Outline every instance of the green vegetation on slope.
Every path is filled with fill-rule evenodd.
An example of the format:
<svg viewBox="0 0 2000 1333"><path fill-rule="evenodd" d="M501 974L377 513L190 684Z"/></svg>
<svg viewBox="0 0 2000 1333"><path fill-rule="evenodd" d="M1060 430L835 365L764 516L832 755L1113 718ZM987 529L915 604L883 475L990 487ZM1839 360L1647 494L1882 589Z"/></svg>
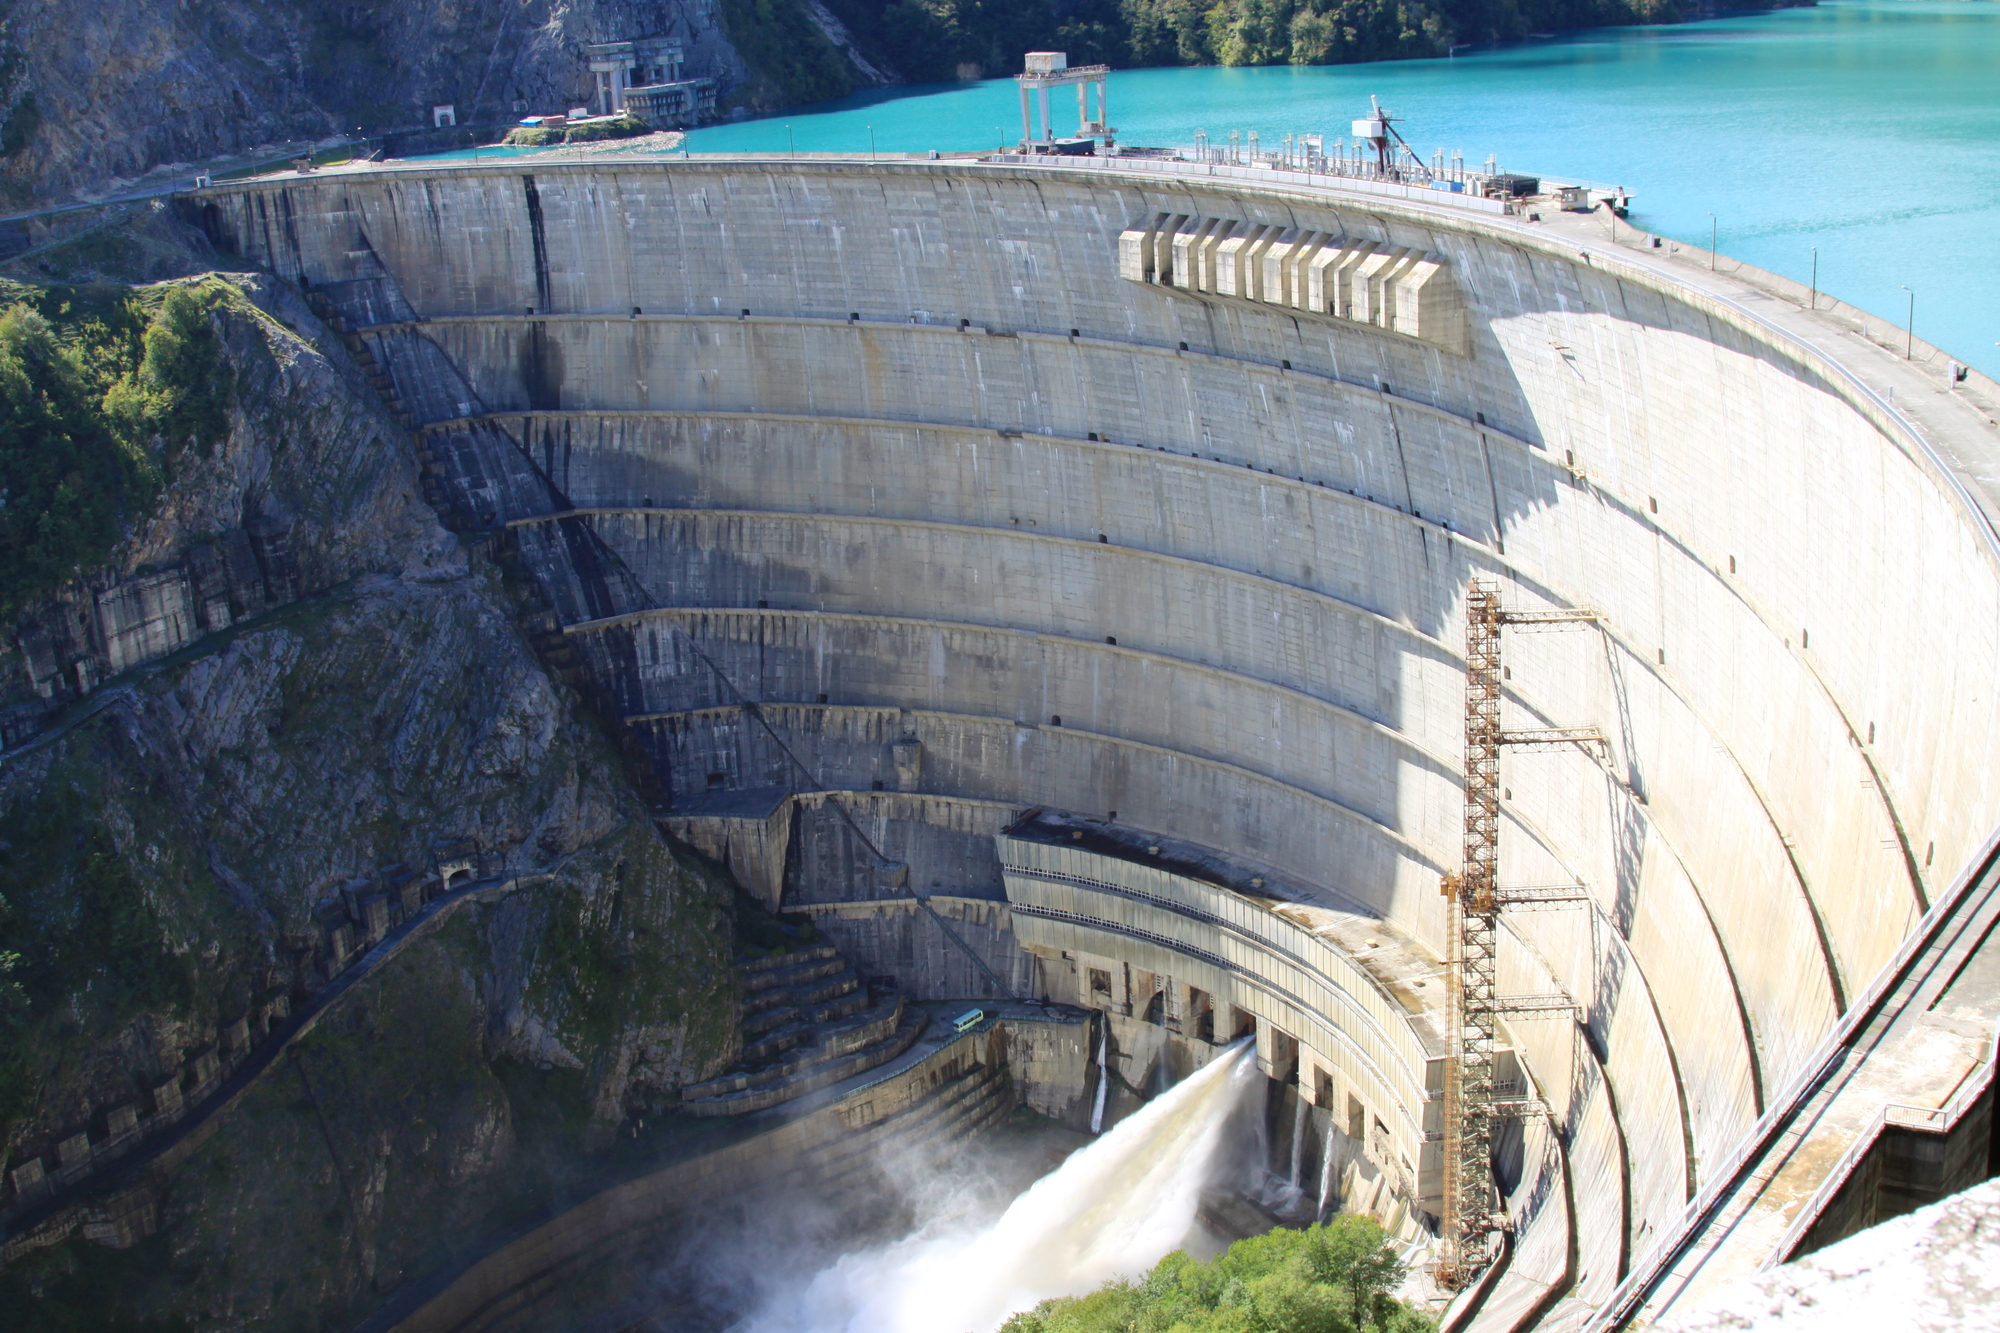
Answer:
<svg viewBox="0 0 2000 1333"><path fill-rule="evenodd" d="M1533 31L1680 20L1691 7L1682 0L1212 0L899 0L826 0L864 46L879 53L912 82L949 80L977 70L987 76L1016 73L1024 50L1066 50L1072 64L1103 62L1118 66L1328 64L1442 56L1455 44L1517 39ZM801 102L829 94L787 81L786 88ZM753 67L784 78L754 50L743 51ZM1794 0L1746 0L1751 7L1780 7Z"/></svg>
<svg viewBox="0 0 2000 1333"><path fill-rule="evenodd" d="M774 90L785 101L804 103L831 99L844 95L857 85L850 67L805 10L802 0L721 0L720 19L725 36L765 87L752 95L756 100L766 101ZM882 0L861 0L865 7L876 7Z"/></svg>
<svg viewBox="0 0 2000 1333"><path fill-rule="evenodd" d="M212 318L231 293L225 283L214 281L150 294L124 289L26 288L0 315L0 616L10 615L63 580L104 561L126 525L150 511L177 455L191 446L204 454L226 435L236 386Z"/></svg>
<svg viewBox="0 0 2000 1333"><path fill-rule="evenodd" d="M1388 1294L1405 1272L1383 1230L1368 1218L1346 1216L1302 1230L1281 1229L1239 1241L1211 1262L1196 1261L1181 1251L1169 1255L1138 1282L1114 1281L1085 1296L1054 1298L1010 1319L1001 1333L1427 1333L1433 1322Z"/></svg>
<svg viewBox="0 0 2000 1333"><path fill-rule="evenodd" d="M539 898L547 913L542 940L526 990L532 1001L553 1018L553 1027L573 1052L597 1054L615 1049L620 1032L633 1029L678 1029L686 1034L689 1049L718 1058L727 1053L736 998L725 940L729 928L726 887L690 870L652 830L636 822L571 858Z"/></svg>
<svg viewBox="0 0 2000 1333"><path fill-rule="evenodd" d="M143 883L97 813L103 808L102 773L83 764L58 770L38 792L0 813L0 958L13 963L0 979L0 1142L11 1139L14 1123L32 1110L46 1081L76 1050L106 1039L140 1013L184 1013L194 1005L197 979L194 959L172 948L175 931L199 913L188 901L211 887L202 869L186 864L163 830L164 817L141 798L132 802L133 836L149 844L159 876L189 886L173 903L163 902L157 886ZM163 906L181 920L165 919Z"/></svg>

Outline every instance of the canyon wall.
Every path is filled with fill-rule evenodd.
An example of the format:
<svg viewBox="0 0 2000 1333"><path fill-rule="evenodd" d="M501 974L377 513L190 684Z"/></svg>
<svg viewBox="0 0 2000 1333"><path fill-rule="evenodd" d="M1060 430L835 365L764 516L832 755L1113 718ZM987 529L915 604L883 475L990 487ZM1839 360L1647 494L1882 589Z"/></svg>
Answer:
<svg viewBox="0 0 2000 1333"><path fill-rule="evenodd" d="M439 1226L478 1231L593 1169L633 1116L733 1060L737 1038L730 883L657 833L617 753L525 642L505 579L485 550L443 527L425 500L413 444L352 357L290 286L264 275L227 273L202 282L220 298L207 315L238 393L219 442L178 454L155 507L132 522L109 559L29 604L1 660L12 728L0 780L0 1138L7 1154L0 1192L0 1303L98 1327L124 1319L275 1326L367 1303L439 1244ZM511 888L462 905L378 968L361 951L463 873ZM352 991L219 1116L203 1118L209 1094L272 1055L292 1015L362 972ZM177 1134L190 1136L145 1173L117 1173ZM107 1217L106 1180L131 1207ZM83 1211L47 1208L94 1187Z"/></svg>

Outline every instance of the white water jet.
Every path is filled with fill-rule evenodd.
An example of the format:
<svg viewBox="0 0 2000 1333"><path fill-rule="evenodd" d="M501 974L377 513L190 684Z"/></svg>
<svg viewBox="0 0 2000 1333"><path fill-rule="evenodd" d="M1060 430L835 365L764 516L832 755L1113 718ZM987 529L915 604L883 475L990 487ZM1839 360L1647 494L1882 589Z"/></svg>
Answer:
<svg viewBox="0 0 2000 1333"><path fill-rule="evenodd" d="M1090 1126L1091 1134L1101 1134L1108 1089L1108 1034L1109 1020L1107 1015L1100 1020L1100 1039L1098 1053L1098 1082L1095 1094Z"/></svg>
<svg viewBox="0 0 2000 1333"><path fill-rule="evenodd" d="M1186 1240L1239 1099L1257 1080L1249 1042L1237 1045L1079 1151L1017 1198L998 1220L981 1231L910 1237L884 1248L845 1257L818 1274L804 1290L739 1324L735 1333L989 1333L1013 1314L1052 1296L1086 1293L1114 1276L1137 1276Z"/></svg>
<svg viewBox="0 0 2000 1333"><path fill-rule="evenodd" d="M1329 1109L1328 1123L1324 1139L1324 1146L1317 1206L1316 1220L1326 1219L1333 1178L1334 1147L1336 1136L1332 1120L1332 1114Z"/></svg>
<svg viewBox="0 0 2000 1333"><path fill-rule="evenodd" d="M1304 1138L1309 1104L1301 1093L1296 1099L1289 1167L1285 1183L1295 1189L1299 1188Z"/></svg>

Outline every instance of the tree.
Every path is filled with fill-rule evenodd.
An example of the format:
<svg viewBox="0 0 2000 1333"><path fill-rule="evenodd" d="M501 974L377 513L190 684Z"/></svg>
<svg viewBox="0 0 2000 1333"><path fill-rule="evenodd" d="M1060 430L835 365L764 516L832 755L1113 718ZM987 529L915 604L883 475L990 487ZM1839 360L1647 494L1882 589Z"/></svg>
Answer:
<svg viewBox="0 0 2000 1333"><path fill-rule="evenodd" d="M1349 1295L1351 1315L1355 1326L1366 1326L1374 1321L1381 1299L1400 1282L1406 1270L1381 1227L1369 1219L1354 1215L1343 1215L1329 1223L1306 1231L1305 1259L1316 1280L1345 1288Z"/></svg>
<svg viewBox="0 0 2000 1333"><path fill-rule="evenodd" d="M1213 1261L1201 1262L1180 1251L1169 1255L1137 1282L1113 1281L1086 1295L1055 1298L1010 1318L1002 1333L1430 1333L1432 1321L1389 1295L1405 1270L1383 1230L1366 1217L1342 1217L1331 1224L1299 1230L1280 1229L1238 1241Z"/></svg>

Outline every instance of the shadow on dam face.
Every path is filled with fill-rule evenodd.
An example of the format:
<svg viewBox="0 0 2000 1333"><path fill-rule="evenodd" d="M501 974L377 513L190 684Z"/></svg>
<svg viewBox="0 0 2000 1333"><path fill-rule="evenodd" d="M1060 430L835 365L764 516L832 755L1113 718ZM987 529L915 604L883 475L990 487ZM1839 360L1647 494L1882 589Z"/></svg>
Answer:
<svg viewBox="0 0 2000 1333"><path fill-rule="evenodd" d="M2000 810L1984 761L2000 742L2000 571L1986 527L1921 441L1824 353L1669 271L1479 212L1232 180L975 164L688 162L537 168L526 196L519 171L406 169L218 190L203 213L218 244L322 291L370 341L426 445L441 503L498 539L561 624L561 667L611 703L674 831L724 862L770 906L806 912L857 959L926 996L981 995L981 977L1097 1011L1136 1044L1154 995L1159 1027L1248 1014L1268 1073L1284 1038L1300 1089L1406 1178L1414 1217L1436 1210L1442 874L1461 857L1465 582L1491 579L1517 609L1589 608L1592 628L1506 636L1503 728L1593 727L1603 742L1508 754L1499 839L1506 884L1578 889L1547 910L1507 913L1499 944L1500 991L1575 1003L1504 1021L1519 1090L1550 1113L1519 1128L1522 1169L1505 1204L1523 1225L1495 1311L1598 1304L1704 1186L1984 844ZM1163 284L1121 262L1124 234L1164 218L1219 219L1348 238L1436 267L1426 291L1463 307L1463 342ZM1031 810L1061 825L1010 834Z"/></svg>

